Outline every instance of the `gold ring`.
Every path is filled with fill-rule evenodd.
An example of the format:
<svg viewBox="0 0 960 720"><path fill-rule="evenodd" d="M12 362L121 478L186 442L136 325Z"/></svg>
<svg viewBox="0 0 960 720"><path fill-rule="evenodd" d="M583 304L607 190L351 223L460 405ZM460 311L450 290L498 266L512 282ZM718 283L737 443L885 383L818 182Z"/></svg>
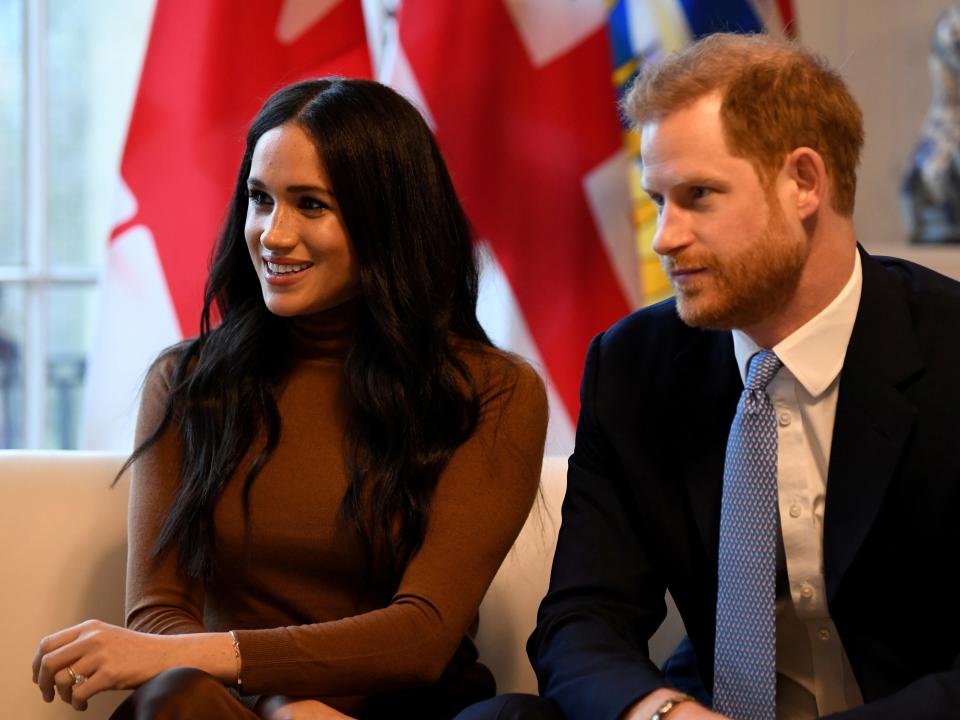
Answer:
<svg viewBox="0 0 960 720"><path fill-rule="evenodd" d="M72 681L73 686L76 687L82 685L87 679L87 677L81 674L75 672L72 667L68 666L67 671Z"/></svg>

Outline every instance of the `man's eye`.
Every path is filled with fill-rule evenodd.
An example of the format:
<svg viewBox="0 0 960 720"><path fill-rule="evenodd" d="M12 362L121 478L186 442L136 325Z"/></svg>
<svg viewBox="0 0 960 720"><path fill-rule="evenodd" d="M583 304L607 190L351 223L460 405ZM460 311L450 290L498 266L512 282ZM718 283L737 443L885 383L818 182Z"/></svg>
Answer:
<svg viewBox="0 0 960 720"><path fill-rule="evenodd" d="M706 187L700 186L696 186L691 189L691 197L695 200L703 199L711 193L711 189Z"/></svg>
<svg viewBox="0 0 960 720"><path fill-rule="evenodd" d="M664 202L664 197L656 193L652 193L648 192L648 196L658 209L662 209Z"/></svg>

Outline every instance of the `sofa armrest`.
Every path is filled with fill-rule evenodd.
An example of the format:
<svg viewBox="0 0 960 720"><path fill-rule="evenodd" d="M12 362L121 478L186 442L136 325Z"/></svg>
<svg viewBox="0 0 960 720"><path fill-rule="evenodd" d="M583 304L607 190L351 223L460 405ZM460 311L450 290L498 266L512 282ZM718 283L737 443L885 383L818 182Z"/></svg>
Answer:
<svg viewBox="0 0 960 720"><path fill-rule="evenodd" d="M119 693L105 693L92 699L87 712L81 715L58 699L48 706L42 702L39 691L31 680L30 661L42 636L92 617L123 625L128 480L124 477L113 489L110 484L126 457L112 453L0 451L0 545L3 549L3 568L7 584L1 603L0 695L3 699L4 716L37 720L67 719L102 720L123 699Z"/></svg>

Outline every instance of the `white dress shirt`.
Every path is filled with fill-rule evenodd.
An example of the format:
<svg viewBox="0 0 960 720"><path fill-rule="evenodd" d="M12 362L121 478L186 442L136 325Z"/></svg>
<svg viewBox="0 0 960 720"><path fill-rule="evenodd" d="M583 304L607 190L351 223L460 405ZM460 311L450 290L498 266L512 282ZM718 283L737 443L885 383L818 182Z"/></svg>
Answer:
<svg viewBox="0 0 960 720"><path fill-rule="evenodd" d="M820 313L772 348L784 365L767 387L778 422L778 480L779 508L788 587L778 588L777 607L777 719L790 720L813 718L862 704L862 697L827 605L823 568L823 523L829 462L841 371L858 309L862 285L861 263L857 252L852 275L837 297ZM745 332L733 330L735 356L744 379L750 357L761 349Z"/></svg>

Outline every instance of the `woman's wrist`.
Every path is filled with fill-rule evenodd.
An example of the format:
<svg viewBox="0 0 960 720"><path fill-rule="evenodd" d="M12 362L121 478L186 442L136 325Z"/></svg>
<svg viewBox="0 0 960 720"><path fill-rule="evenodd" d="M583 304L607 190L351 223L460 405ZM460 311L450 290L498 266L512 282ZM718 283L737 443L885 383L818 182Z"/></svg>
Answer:
<svg viewBox="0 0 960 720"><path fill-rule="evenodd" d="M236 685L238 676L238 660L235 648L234 636L229 632L197 633L178 635L156 635L161 648L161 659L164 669L183 666L199 669L218 679L226 685Z"/></svg>
<svg viewBox="0 0 960 720"><path fill-rule="evenodd" d="M236 675L234 684L238 689L242 689L242 658L240 650L239 641L234 630L230 630L229 633L233 643L233 649L236 665Z"/></svg>

